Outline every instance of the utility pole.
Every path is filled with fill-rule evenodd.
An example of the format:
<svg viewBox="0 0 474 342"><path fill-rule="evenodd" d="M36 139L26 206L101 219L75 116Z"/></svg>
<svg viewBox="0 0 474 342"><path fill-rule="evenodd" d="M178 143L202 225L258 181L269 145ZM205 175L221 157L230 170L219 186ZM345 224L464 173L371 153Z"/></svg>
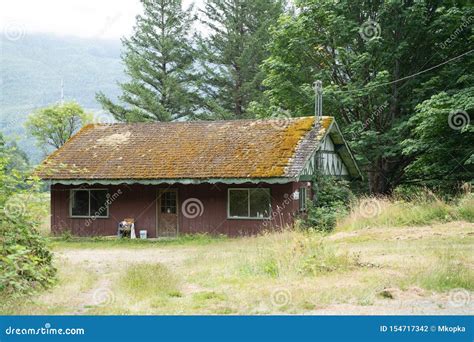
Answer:
<svg viewBox="0 0 474 342"><path fill-rule="evenodd" d="M322 116L322 80L318 80L314 82L315 100L315 125L319 123Z"/></svg>

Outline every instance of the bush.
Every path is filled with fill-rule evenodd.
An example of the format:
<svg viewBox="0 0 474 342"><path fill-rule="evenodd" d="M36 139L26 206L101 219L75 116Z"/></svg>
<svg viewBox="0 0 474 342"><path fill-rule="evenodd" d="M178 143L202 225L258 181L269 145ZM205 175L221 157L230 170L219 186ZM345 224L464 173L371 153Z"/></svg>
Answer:
<svg viewBox="0 0 474 342"><path fill-rule="evenodd" d="M37 230L39 224L38 217L33 211L29 200L38 189L38 182L34 180L25 180L25 174L11 168L10 159L11 153L5 146L0 135L0 207L2 211L0 218L0 295L4 298L19 296L38 288L50 286L54 281L56 269L52 266L52 255L47 248L44 240Z"/></svg>
<svg viewBox="0 0 474 342"><path fill-rule="evenodd" d="M354 196L350 189L347 181L318 173L315 177L313 183L314 200L309 203L308 207L307 216L304 222L304 226L313 228L322 231L330 231L334 229L338 219L346 214L350 202Z"/></svg>
<svg viewBox="0 0 474 342"><path fill-rule="evenodd" d="M0 233L2 242L0 254L0 293L8 297L22 295L40 287L46 287L50 285L54 282L55 269L52 265L52 255L45 247L45 243L43 239L33 226L26 222L17 221L13 222L3 219L0 220Z"/></svg>

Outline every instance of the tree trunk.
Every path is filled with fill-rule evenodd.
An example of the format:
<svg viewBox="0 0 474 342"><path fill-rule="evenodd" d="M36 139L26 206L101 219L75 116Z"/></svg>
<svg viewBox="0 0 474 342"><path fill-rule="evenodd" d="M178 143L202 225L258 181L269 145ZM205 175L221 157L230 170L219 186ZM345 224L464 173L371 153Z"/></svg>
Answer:
<svg viewBox="0 0 474 342"><path fill-rule="evenodd" d="M368 176L369 190L370 193L376 195L382 194L383 195L389 195L392 191L391 184L389 180L389 175L388 164L383 159L379 158L374 163L367 172Z"/></svg>

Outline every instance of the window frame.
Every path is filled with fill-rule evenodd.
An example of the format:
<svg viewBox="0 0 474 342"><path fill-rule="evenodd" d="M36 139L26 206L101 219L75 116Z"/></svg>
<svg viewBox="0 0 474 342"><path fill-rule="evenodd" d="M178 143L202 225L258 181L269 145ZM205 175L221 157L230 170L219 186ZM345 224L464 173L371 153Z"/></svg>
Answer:
<svg viewBox="0 0 474 342"><path fill-rule="evenodd" d="M299 199L298 204L299 208L298 208L300 212L305 212L307 209L307 190L309 190L305 187L301 187L298 189L299 193Z"/></svg>
<svg viewBox="0 0 474 342"><path fill-rule="evenodd" d="M227 219L234 220L267 220L271 218L272 208L272 203L271 188L263 188L257 187L259 188L228 188L227 191ZM251 190L255 190L258 189L262 189L268 191L269 201L269 211L268 216L259 217L245 216L231 216L230 213L230 192L233 191L237 190L242 191L247 191L247 211L249 215L250 213L250 192Z"/></svg>
<svg viewBox="0 0 474 342"><path fill-rule="evenodd" d="M89 219L94 218L94 220L97 219L107 219L110 217L109 208L110 204L106 203L107 212L107 216L100 216L90 215L91 209L91 202L90 198L91 194L91 191L105 191L107 192L106 196L107 200L110 198L109 189L105 188L94 188L88 189L80 188L76 188L74 189L70 189L69 196L69 218L76 219L76 218L83 219ZM79 215L73 215L72 212L74 197L73 193L77 191L87 191L88 193L88 208L89 216Z"/></svg>

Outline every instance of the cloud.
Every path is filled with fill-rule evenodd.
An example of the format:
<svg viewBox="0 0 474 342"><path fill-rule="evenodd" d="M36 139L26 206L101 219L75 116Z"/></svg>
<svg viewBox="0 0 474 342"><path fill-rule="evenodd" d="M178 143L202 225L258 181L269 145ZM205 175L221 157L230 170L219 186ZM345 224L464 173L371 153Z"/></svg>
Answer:
<svg viewBox="0 0 474 342"><path fill-rule="evenodd" d="M53 0L2 0L0 6L0 27L2 28L14 25L24 27L27 33L53 33L59 35L68 35L87 38L98 38L109 39L118 38L131 33L135 20L135 16L141 12L141 5L139 1L127 0Z"/></svg>

